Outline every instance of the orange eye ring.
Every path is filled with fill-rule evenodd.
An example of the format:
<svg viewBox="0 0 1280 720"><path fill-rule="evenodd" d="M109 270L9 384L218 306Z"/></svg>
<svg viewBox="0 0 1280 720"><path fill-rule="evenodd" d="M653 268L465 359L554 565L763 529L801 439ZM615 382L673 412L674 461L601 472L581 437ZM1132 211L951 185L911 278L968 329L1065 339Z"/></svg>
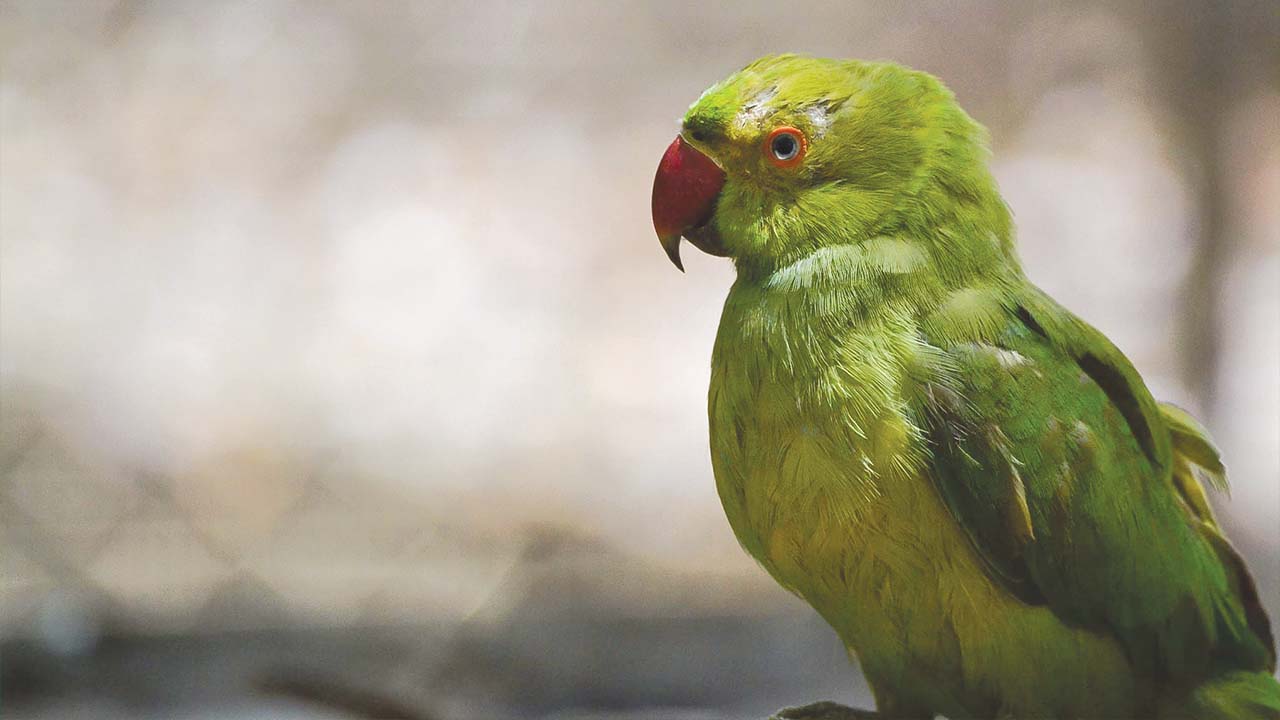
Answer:
<svg viewBox="0 0 1280 720"><path fill-rule="evenodd" d="M762 149L767 159L774 165L781 168L792 168L798 166L803 160L807 152L807 140L803 132L796 128L788 126L782 126L771 131L764 141Z"/></svg>

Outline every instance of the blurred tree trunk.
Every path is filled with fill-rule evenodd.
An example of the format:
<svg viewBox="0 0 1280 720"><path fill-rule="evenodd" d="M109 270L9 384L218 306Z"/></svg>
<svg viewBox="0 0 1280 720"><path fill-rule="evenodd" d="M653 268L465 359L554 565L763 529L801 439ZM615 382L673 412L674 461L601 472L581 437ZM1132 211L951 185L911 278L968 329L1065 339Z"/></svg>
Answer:
<svg viewBox="0 0 1280 720"><path fill-rule="evenodd" d="M1161 96L1179 123L1177 136L1190 170L1197 218L1195 251L1180 300L1182 312L1181 344L1186 360L1182 368L1183 380L1202 408L1209 408L1216 391L1221 343L1222 293L1225 272L1238 247L1229 219L1224 162L1229 145L1228 126L1234 109L1260 87L1272 81L1277 69L1277 31L1280 24L1280 4L1272 0L1228 0L1224 2L1186 0L1163 4L1165 22L1153 23L1139 11L1137 25L1145 35L1161 74L1157 79Z"/></svg>

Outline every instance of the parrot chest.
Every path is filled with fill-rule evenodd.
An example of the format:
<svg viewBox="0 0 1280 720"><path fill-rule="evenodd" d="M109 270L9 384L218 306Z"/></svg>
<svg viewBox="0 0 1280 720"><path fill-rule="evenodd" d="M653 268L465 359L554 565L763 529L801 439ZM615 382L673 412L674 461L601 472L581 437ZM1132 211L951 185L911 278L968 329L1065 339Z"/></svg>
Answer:
<svg viewBox="0 0 1280 720"><path fill-rule="evenodd" d="M1036 690L1087 652L1099 677L1120 672L1125 662L1113 646L1064 627L1047 608L1026 606L990 579L964 531L941 500L928 474L929 449L915 425L902 391L905 380L894 368L907 366L896 353L910 353L912 328L890 322L823 335L782 319L757 324L768 332L754 333L724 324L735 320L731 301L717 341L709 399L712 456L718 490L729 522L740 542L780 584L804 598L835 628L849 649L856 654L878 694L901 687L945 715L995 714L1002 708L1023 708L1034 714L1042 701Z"/></svg>
<svg viewBox="0 0 1280 720"><path fill-rule="evenodd" d="M718 487L729 521L746 547L780 583L809 600L842 632L858 624L859 634L907 631L915 607L924 616L937 617L936 597L926 587L954 565L957 553L969 553L967 542L919 467L923 447L915 438L909 420L891 406L877 408L875 412L856 413L795 403L803 382L779 380L761 387L744 402L742 412L728 411L712 421L712 449ZM883 629L865 620L876 614Z"/></svg>
<svg viewBox="0 0 1280 720"><path fill-rule="evenodd" d="M718 344L711 387L711 443L718 488L730 522L742 543L781 584L804 597L850 640L857 636L856 645L902 645L904 636L937 637L938 623L946 616L936 584L942 576L972 571L971 584L984 583L966 538L941 501L926 474L927 449L901 395L898 352L907 352L911 342L906 326L898 336L884 326L849 330L816 342L795 342L808 331L777 322L764 325L793 338L745 337L741 345Z"/></svg>

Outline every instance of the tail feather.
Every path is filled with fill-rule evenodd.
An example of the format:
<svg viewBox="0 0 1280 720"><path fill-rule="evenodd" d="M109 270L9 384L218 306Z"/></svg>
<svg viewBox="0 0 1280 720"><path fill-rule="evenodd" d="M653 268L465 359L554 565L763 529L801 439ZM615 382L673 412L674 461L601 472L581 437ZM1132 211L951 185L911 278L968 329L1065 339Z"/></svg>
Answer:
<svg viewBox="0 0 1280 720"><path fill-rule="evenodd" d="M1221 492L1227 489L1226 470L1208 431L1189 414L1172 404L1160 403L1161 415L1170 432L1174 460L1172 478L1183 502L1199 532L1214 550L1227 573L1235 599L1239 602L1248 630L1235 650L1241 667L1259 669L1264 667L1273 673L1276 668L1276 648L1269 619L1258 595L1256 585L1244 561L1222 533L1213 514L1204 490L1205 482Z"/></svg>
<svg viewBox="0 0 1280 720"><path fill-rule="evenodd" d="M1207 430L1187 412L1169 403L1160 403L1161 416L1170 433L1174 455L1173 479L1182 499L1198 519L1217 525L1205 493L1202 481L1206 482L1218 492L1228 492L1226 472L1218 450L1211 440Z"/></svg>
<svg viewBox="0 0 1280 720"><path fill-rule="evenodd" d="M1186 698L1168 704L1160 715L1161 719L1174 720L1280 720L1280 683L1272 676L1262 673L1234 672L1215 678L1198 687Z"/></svg>

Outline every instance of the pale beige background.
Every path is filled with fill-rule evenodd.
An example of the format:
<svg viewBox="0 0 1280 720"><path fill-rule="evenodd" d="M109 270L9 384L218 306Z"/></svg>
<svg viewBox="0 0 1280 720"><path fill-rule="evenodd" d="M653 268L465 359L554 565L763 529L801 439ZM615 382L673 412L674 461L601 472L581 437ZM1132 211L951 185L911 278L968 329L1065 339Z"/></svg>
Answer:
<svg viewBox="0 0 1280 720"><path fill-rule="evenodd" d="M148 687L120 700L110 647L136 648L130 662L161 679L190 663L241 667L207 637L293 638L353 629L317 653L341 672L356 652L380 655L360 628L397 628L390 636L444 637L397 657L375 682L452 717L549 714L656 706L756 713L818 693L859 700L860 681L805 606L777 589L735 545L713 492L704 411L710 347L731 266L686 251L687 276L674 272L657 246L647 213L652 172L685 107L708 85L766 51L899 59L942 76L993 136L995 172L1015 213L1029 275L1125 349L1159 396L1192 408L1217 435L1232 470L1233 495L1215 502L1256 572L1274 616L1280 591L1280 81L1275 3L717 3L103 2L0 2L0 630L13 651L0 688L35 717L64 712L50 698L147 717L167 702L227 714L226 699ZM483 651L441 651L462 634L505 658L529 652L531 663L508 668ZM554 641L536 634L516 652L503 643L531 627L554 627ZM462 692L454 676L496 678ZM817 653L824 675L802 671Z"/></svg>

